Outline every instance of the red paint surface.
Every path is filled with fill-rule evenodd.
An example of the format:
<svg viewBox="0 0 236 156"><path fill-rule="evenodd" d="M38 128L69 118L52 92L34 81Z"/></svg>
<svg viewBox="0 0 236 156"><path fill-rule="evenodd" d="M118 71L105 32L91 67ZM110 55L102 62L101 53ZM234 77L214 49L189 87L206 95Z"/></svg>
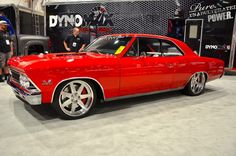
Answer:
<svg viewBox="0 0 236 156"><path fill-rule="evenodd" d="M64 80L73 78L77 79L82 78L91 78L100 83L104 90L105 98L113 98L121 96L136 94L169 89L184 87L195 72L206 72L208 75L208 81L216 79L221 77L224 71L224 65L223 61L216 59L197 56L186 44L178 40L162 36L142 34L116 34L118 35L134 37L133 38L127 47L117 56L100 54L90 52L77 54L75 53L64 53L41 55L35 55L20 57L15 57L9 60L10 67L25 73L37 86L41 91L43 103L51 103L54 91L59 84ZM140 37L145 37L158 38L172 41L184 52L184 56L170 57L141 57L137 58L131 57L123 57L123 56L132 44L137 36ZM44 87L41 82L45 80L52 80L52 84Z"/></svg>

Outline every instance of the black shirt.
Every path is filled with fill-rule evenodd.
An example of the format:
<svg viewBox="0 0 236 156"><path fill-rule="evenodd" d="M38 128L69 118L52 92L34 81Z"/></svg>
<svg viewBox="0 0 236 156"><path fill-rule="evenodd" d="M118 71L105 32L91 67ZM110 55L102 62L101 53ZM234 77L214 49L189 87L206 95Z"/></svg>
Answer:
<svg viewBox="0 0 236 156"><path fill-rule="evenodd" d="M11 51L10 45L11 41L11 39L9 35L5 33L0 31L0 52L7 53Z"/></svg>
<svg viewBox="0 0 236 156"><path fill-rule="evenodd" d="M84 43L84 41L81 37L77 36L76 37L72 35L68 36L65 40L65 41L70 49L71 49L71 52L78 52L81 47Z"/></svg>

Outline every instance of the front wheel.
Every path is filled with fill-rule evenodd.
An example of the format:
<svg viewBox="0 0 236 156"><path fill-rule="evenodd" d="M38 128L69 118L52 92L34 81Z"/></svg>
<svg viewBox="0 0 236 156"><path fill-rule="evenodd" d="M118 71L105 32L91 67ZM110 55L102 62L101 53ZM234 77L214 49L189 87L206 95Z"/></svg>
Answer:
<svg viewBox="0 0 236 156"><path fill-rule="evenodd" d="M93 84L90 81L86 80L73 80L71 81L67 81L61 84L57 89L55 93L54 99L52 104L54 108L61 117L65 119L75 119L83 117L88 114L96 103L97 98L96 91Z"/></svg>
<svg viewBox="0 0 236 156"><path fill-rule="evenodd" d="M195 73L190 80L184 89L184 93L186 93L188 95L195 96L199 95L204 92L205 88L206 81L206 77L204 73L202 72L197 72L199 73Z"/></svg>

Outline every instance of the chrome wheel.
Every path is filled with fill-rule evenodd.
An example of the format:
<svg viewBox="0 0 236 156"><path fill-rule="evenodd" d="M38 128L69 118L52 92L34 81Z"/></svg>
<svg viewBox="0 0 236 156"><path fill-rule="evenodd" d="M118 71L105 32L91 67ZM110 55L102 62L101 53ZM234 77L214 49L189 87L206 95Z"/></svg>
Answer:
<svg viewBox="0 0 236 156"><path fill-rule="evenodd" d="M203 90L205 86L206 80L206 78L203 72L201 72L194 74L194 75L191 80L190 84L190 88L192 92L192 93L196 95L201 93Z"/></svg>
<svg viewBox="0 0 236 156"><path fill-rule="evenodd" d="M66 115L74 117L78 117L88 112L93 104L94 98L94 93L92 89L88 83L82 80L75 80L68 83L61 89L59 97L59 105L61 109Z"/></svg>

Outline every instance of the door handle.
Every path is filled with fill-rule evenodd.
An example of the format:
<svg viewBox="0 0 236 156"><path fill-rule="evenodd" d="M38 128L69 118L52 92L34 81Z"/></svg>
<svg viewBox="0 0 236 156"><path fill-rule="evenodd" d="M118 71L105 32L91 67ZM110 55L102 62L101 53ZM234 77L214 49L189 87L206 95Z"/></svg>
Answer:
<svg viewBox="0 0 236 156"><path fill-rule="evenodd" d="M174 64L170 63L169 65L168 63L168 68L173 68L174 66Z"/></svg>
<svg viewBox="0 0 236 156"><path fill-rule="evenodd" d="M139 60L141 58L139 57L133 57L134 60Z"/></svg>

